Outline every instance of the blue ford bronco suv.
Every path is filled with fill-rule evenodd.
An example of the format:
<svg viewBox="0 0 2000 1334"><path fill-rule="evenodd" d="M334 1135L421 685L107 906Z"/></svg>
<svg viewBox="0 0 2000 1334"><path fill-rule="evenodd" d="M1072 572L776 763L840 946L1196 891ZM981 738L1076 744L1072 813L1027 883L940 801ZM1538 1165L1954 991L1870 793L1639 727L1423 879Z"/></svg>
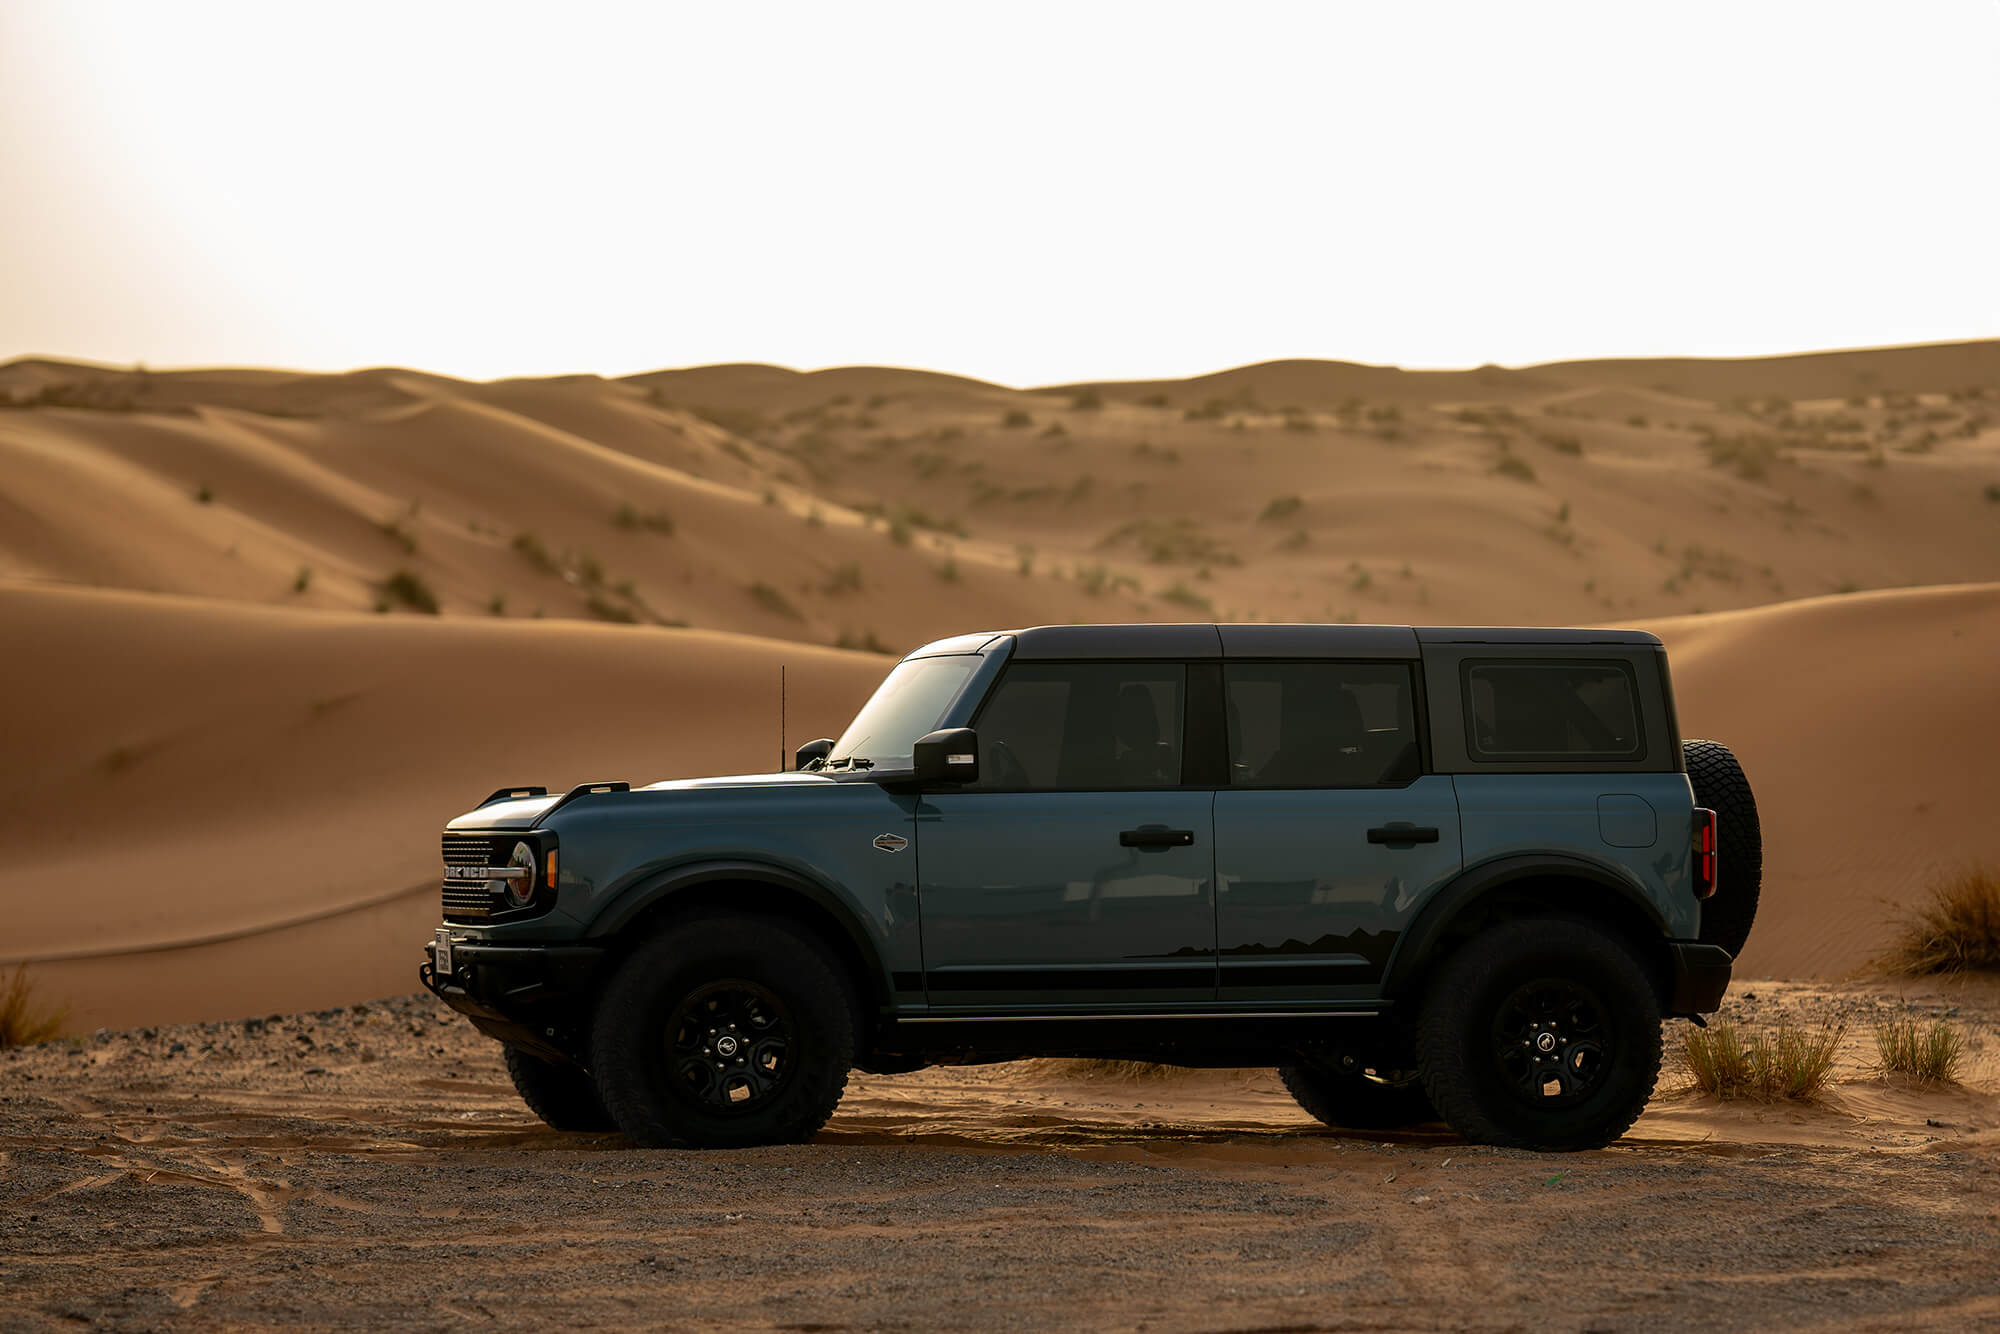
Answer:
<svg viewBox="0 0 2000 1334"><path fill-rule="evenodd" d="M918 649L894 668L842 736L801 746L793 772L654 783L504 788L444 830L444 918L420 971L425 985L498 1041L528 1107L558 1129L619 1131L641 1146L723 1147L806 1141L829 1119L852 1068L879 1073L1038 1056L1092 1056L1217 1067L1275 1066L1305 1111L1333 1127L1382 1128L1441 1120L1472 1141L1555 1151L1603 1146L1629 1129L1651 1096L1662 1058L1661 1018L1714 1012L1757 908L1762 846L1753 796L1732 754L1718 743L1680 740L1662 643L1639 631L1368 626L1136 624L1057 626L957 636Z"/></svg>

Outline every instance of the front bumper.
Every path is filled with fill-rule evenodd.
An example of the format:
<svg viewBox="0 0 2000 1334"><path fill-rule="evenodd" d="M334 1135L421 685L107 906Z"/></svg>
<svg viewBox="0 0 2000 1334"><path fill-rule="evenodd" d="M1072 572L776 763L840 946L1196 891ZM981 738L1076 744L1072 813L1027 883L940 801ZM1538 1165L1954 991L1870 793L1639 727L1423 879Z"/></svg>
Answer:
<svg viewBox="0 0 2000 1334"><path fill-rule="evenodd" d="M453 973L440 977L435 971L435 942L427 943L419 974L422 984L490 1037L547 1058L567 1061L579 1058L590 1004L605 951L595 945L498 945L472 941L453 941Z"/></svg>
<svg viewBox="0 0 2000 1334"><path fill-rule="evenodd" d="M1672 941L1670 945L1674 967L1673 989L1667 1012L1675 1017L1711 1013L1718 1009L1731 978L1733 957L1721 947L1692 941Z"/></svg>

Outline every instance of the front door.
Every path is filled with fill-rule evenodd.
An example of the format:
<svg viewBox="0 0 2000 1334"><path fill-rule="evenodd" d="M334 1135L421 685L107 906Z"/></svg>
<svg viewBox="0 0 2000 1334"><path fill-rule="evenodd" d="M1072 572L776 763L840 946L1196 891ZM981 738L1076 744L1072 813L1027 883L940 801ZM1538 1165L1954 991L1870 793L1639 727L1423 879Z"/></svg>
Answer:
<svg viewBox="0 0 2000 1334"><path fill-rule="evenodd" d="M1221 999L1227 1002L1315 1002L1374 998L1396 938L1431 892L1462 868L1458 805L1450 776L1420 774L1411 667L1401 662L1361 663L1229 663L1223 668L1231 785L1217 794L1215 814Z"/></svg>
<svg viewBox="0 0 2000 1334"><path fill-rule="evenodd" d="M979 733L981 777L976 786L925 794L917 809L917 846L926 985L932 1006L1032 1012L1072 1005L1140 1010L1215 999L1212 788L1183 785L1187 671L1180 663L1017 663L1008 668L973 724Z"/></svg>

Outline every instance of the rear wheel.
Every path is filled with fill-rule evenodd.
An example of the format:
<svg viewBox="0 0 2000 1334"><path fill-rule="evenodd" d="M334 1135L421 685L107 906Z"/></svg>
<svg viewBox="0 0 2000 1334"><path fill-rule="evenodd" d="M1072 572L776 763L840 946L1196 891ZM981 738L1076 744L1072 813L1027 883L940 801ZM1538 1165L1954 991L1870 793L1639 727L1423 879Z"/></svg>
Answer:
<svg viewBox="0 0 2000 1334"><path fill-rule="evenodd" d="M1442 1117L1470 1141L1549 1151L1600 1148L1629 1130L1651 1096L1661 1065L1661 1029L1657 995L1643 969L1623 942L1590 923L1564 919L1527 919L1489 928L1447 959L1433 978L1418 1021L1418 1056L1424 1086Z"/></svg>
<svg viewBox="0 0 2000 1334"><path fill-rule="evenodd" d="M512 1082L527 1106L543 1121L556 1130L584 1133L601 1133L617 1129L598 1095L596 1084L589 1074L574 1065L558 1065L509 1046L504 1049L505 1063Z"/></svg>
<svg viewBox="0 0 2000 1334"><path fill-rule="evenodd" d="M1328 1127L1354 1129L1392 1129L1438 1120L1438 1115L1414 1070L1369 1070L1357 1064L1351 1066L1313 1062L1281 1066L1278 1071L1287 1089L1303 1109Z"/></svg>
<svg viewBox="0 0 2000 1334"><path fill-rule="evenodd" d="M640 1146L709 1148L804 1142L818 1132L837 1105L853 1062L855 1019L848 988L821 947L787 923L720 914L682 922L636 951L615 974L600 999L593 1028L592 1057L601 1096L620 1130Z"/></svg>
<svg viewBox="0 0 2000 1334"><path fill-rule="evenodd" d="M1750 783L1729 747L1715 741L1695 740L1683 744L1687 771L1697 805L1716 811L1717 818L1717 892L1703 904L1698 938L1705 943L1720 946L1734 956L1741 952L1754 922L1760 894L1763 857L1760 820Z"/></svg>

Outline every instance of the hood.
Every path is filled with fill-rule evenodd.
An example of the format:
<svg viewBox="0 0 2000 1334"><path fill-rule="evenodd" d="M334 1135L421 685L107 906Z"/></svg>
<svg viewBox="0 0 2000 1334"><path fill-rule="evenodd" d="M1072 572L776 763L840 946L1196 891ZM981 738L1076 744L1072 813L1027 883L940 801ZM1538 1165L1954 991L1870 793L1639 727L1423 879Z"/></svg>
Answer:
<svg viewBox="0 0 2000 1334"><path fill-rule="evenodd" d="M495 801L479 806L452 819L446 827L450 829L506 829L535 827L564 796L560 792L547 795ZM710 777L661 781L633 791L665 791L770 787L794 789L835 785L835 779L825 775L799 772L774 773Z"/></svg>
<svg viewBox="0 0 2000 1334"><path fill-rule="evenodd" d="M831 776L815 773L788 771L775 773L709 777L655 782L638 791L664 791L715 788L774 787L796 787L834 784L835 780Z"/></svg>

